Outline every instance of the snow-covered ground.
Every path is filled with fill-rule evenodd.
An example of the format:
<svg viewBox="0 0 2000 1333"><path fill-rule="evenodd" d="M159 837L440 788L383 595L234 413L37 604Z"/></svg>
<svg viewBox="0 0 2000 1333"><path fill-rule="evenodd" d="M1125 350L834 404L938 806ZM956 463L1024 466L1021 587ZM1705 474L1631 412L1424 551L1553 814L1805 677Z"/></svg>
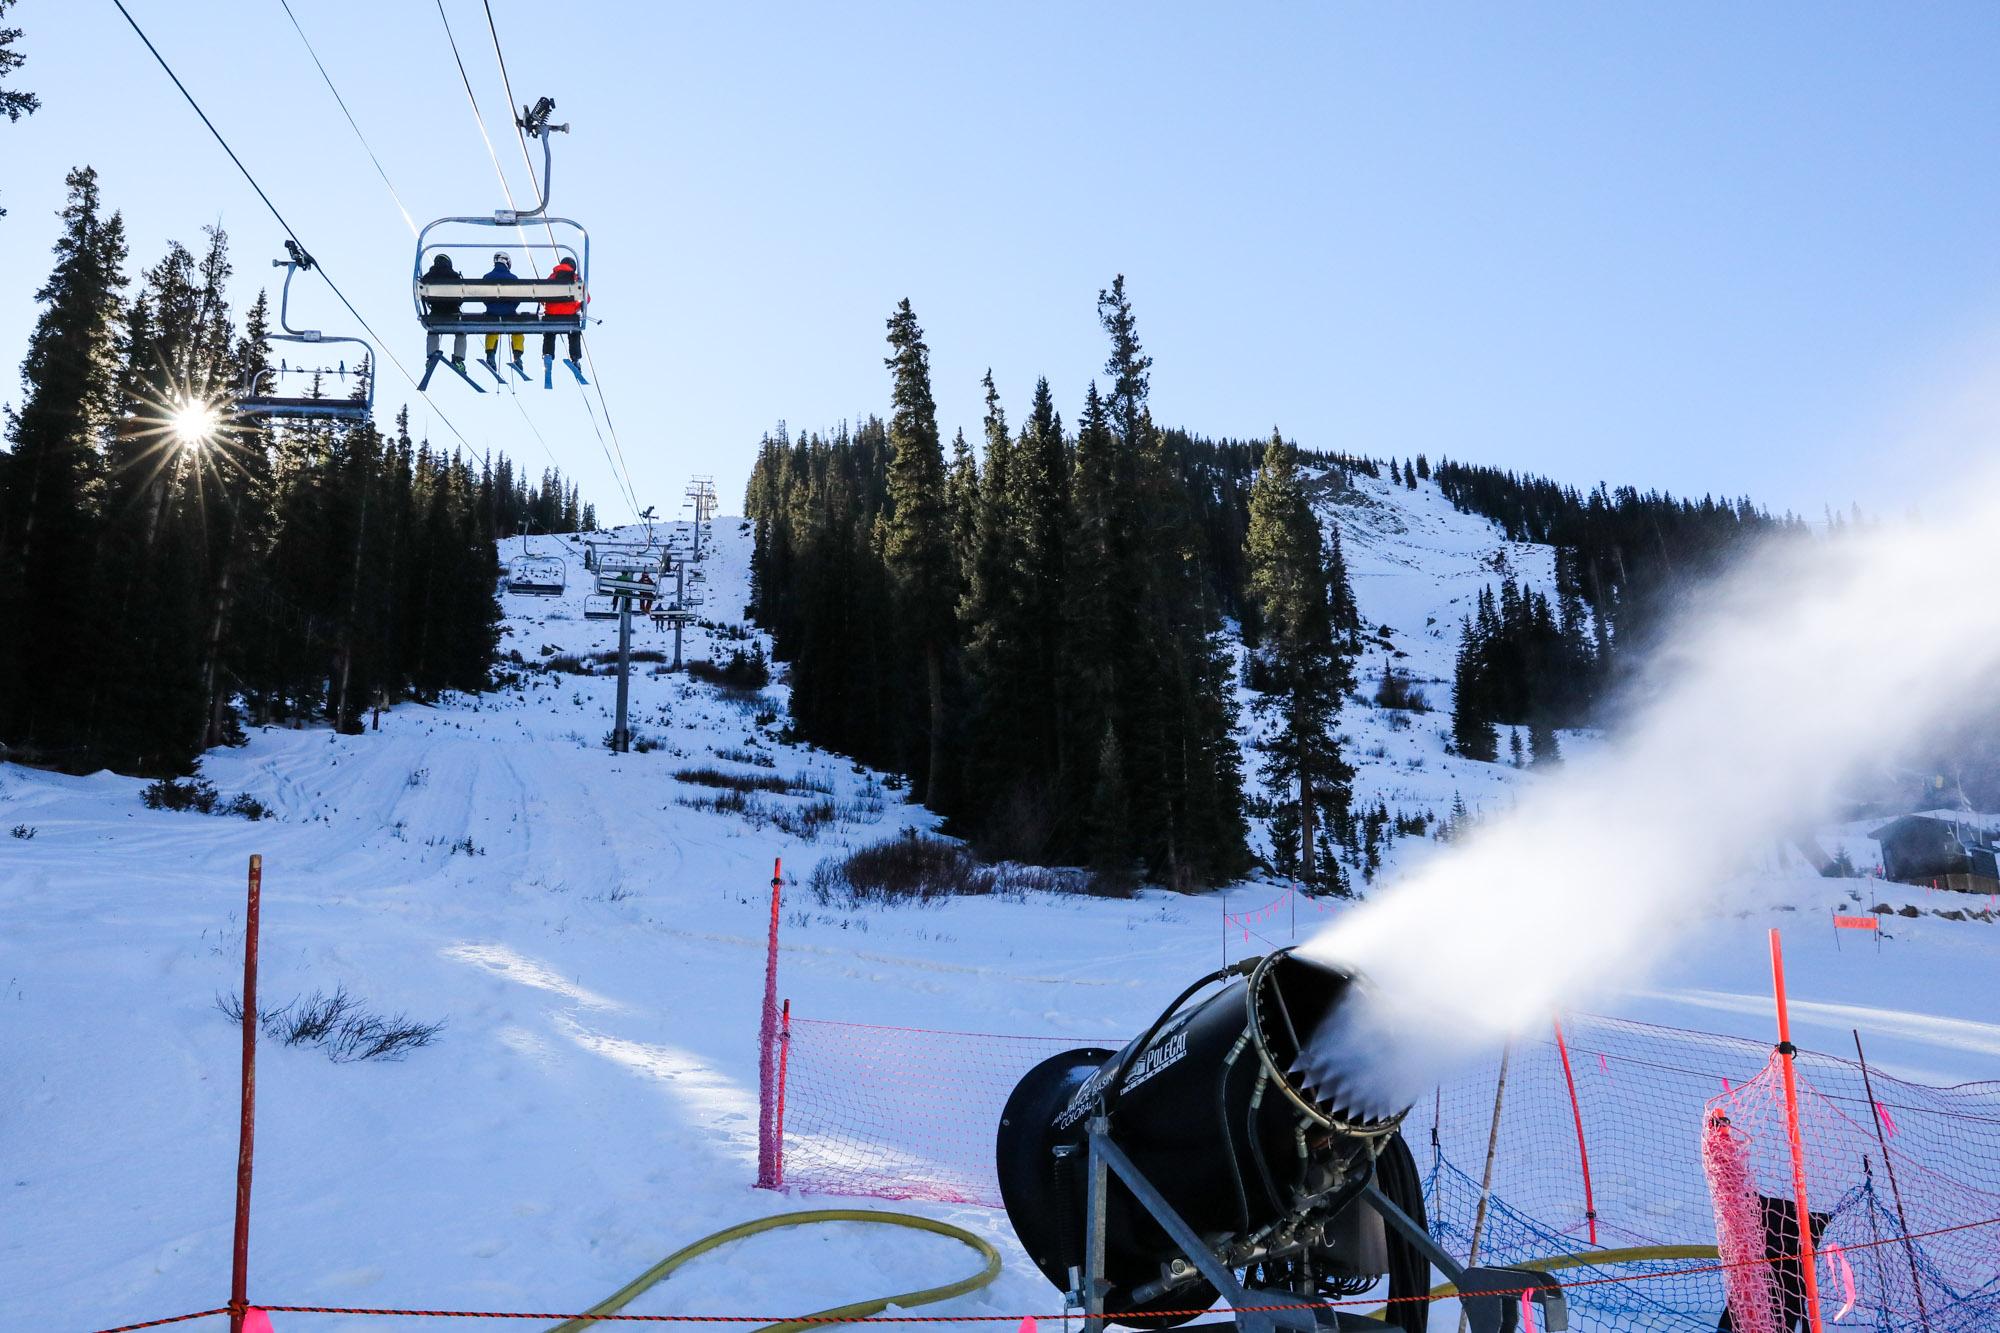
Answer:
<svg viewBox="0 0 2000 1333"><path fill-rule="evenodd" d="M265 822L144 809L138 780L0 768L0 833L0 883L0 1328L87 1329L219 1305L227 1290L238 1034L214 1003L239 985L243 870L251 852L265 856L262 991L267 1005L341 985L373 1010L446 1024L437 1042L399 1062L333 1063L314 1049L262 1047L252 1294L275 1303L562 1310L586 1307L680 1244L740 1219L813 1203L752 1190L766 886L776 856L795 881L784 925L784 991L813 1016L993 1032L1097 1037L1136 1030L1219 954L1223 895L958 900L938 907L849 910L815 903L804 886L818 859L932 820L844 758L783 741L783 686L744 701L646 663L633 680L633 716L648 752L610 755L610 678L535 671L500 693L392 709L368 735L270 729L205 760L202 773L225 796L247 792L277 812ZM1634 1018L1768 1037L1764 929L1785 924L1800 1044L1839 1052L1858 1025L1880 1064L1904 1076L1959 1082L2000 1071L2000 1021L1992 1021L2000 925L1898 917L1884 946L1836 950L1826 912L1857 884L1818 880L1773 851L1774 908L1694 922L1674 962L1598 1006ZM1424 485L1416 492L1366 480L1336 505L1364 617L1385 626L1440 710L1399 731L1379 709L1350 708L1362 793L1442 814L1455 794L1490 811L1531 775L1442 753L1456 621L1500 558L1533 583L1549 578L1547 549L1512 545ZM680 1274L633 1306L636 1312L791 1313L945 1280L967 1265L950 1241L837 1227L761 1238ZM843 813L814 840L681 802L715 794L673 774L699 764L815 779ZM508 649L530 662L613 647L615 624L582 619L581 547L570 546L570 592L557 600L506 596ZM1055 1299L996 1211L913 1205L992 1238L1008 1262L998 1283L948 1309L994 1313L1050 1310ZM745 603L749 534L727 518L716 523L704 615L734 623ZM722 657L737 640L698 629L688 655ZM1925 904L1926 895L1864 883L1866 900ZM316 1330L374 1329L382 1321L318 1316ZM1388 649L1375 648L1360 673L1367 693ZM1232 891L1237 908L1274 891L1254 884ZM818 797L767 795L769 808L800 808ZM666 636L646 627L636 647L659 650Z"/></svg>

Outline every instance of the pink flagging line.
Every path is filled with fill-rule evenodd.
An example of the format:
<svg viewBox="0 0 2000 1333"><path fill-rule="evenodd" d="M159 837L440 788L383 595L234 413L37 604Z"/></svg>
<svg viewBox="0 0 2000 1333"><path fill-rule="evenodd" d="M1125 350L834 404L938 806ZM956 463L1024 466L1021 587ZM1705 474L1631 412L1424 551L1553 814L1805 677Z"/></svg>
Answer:
<svg viewBox="0 0 2000 1333"><path fill-rule="evenodd" d="M1523 1333L1537 1333L1537 1327L1534 1319L1533 1306L1529 1291L1523 1290L1520 1294L1520 1327Z"/></svg>
<svg viewBox="0 0 2000 1333"><path fill-rule="evenodd" d="M1294 902L1300 902L1315 913L1325 914L1335 910L1329 905L1320 903L1314 897L1302 894L1294 887L1288 889L1284 894L1261 907L1240 912L1224 912L1225 925L1232 924L1243 927L1247 930L1250 923L1269 919L1277 914L1279 910Z"/></svg>
<svg viewBox="0 0 2000 1333"><path fill-rule="evenodd" d="M1877 1101L1872 1103L1876 1114L1880 1119L1885 1130L1887 1137L1894 1138L1898 1132L1895 1122L1888 1109L1883 1103Z"/></svg>
<svg viewBox="0 0 2000 1333"><path fill-rule="evenodd" d="M1830 1275L1839 1279L1845 1303L1834 1316L1834 1322L1840 1322L1854 1309L1857 1299L1856 1284L1852 1269L1842 1248L1836 1244L1829 1244L1823 1251L1827 1257Z"/></svg>
<svg viewBox="0 0 2000 1333"><path fill-rule="evenodd" d="M1601 1073L1607 1078L1611 1077L1606 1057L1601 1051L1597 1055L1597 1059Z"/></svg>

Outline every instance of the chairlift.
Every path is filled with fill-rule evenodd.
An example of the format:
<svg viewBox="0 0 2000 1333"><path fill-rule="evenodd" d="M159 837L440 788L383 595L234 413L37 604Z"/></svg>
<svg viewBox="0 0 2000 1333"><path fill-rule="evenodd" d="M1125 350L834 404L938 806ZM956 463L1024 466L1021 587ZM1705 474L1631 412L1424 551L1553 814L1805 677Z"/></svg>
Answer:
<svg viewBox="0 0 2000 1333"><path fill-rule="evenodd" d="M624 573L646 575L658 574L662 569L662 563L659 557L642 552L618 551L601 551L597 556L595 570L599 573Z"/></svg>
<svg viewBox="0 0 2000 1333"><path fill-rule="evenodd" d="M327 335L315 329L294 329L289 323L289 289L297 271L314 269L316 261L292 239L284 241L288 258L273 260L273 266L287 270L281 289L279 324L281 331L265 334L268 340L315 345L352 342L366 352L351 369L344 359L331 368L325 365L292 367L282 358L277 366L250 372L234 406L241 414L300 419L330 419L364 423L372 417L376 360L372 344L357 336ZM337 397L293 396L274 392L286 375L307 375L316 378L331 374L344 381L349 374L359 376L358 395Z"/></svg>
<svg viewBox="0 0 2000 1333"><path fill-rule="evenodd" d="M588 319L590 246L588 232L574 220L547 214L552 174L552 133L569 131L569 126L547 123L555 102L544 96L516 120L519 127L545 147L540 199L532 210L498 209L490 217L456 216L434 220L419 232L412 274L413 300L418 320L428 334L582 334ZM550 271L566 258L575 270L574 279L467 277L468 273L486 271L487 258L511 248L521 249L531 261L546 257ZM462 366L439 351L430 353L418 388L425 388L438 365L448 366L478 392L486 391ZM468 256L463 269L453 262L454 278L432 278L426 272L435 259ZM518 229L514 245L499 244L474 228ZM525 224L540 224L548 240L530 242ZM575 304L574 313L548 314L548 303ZM586 383L580 366L572 356L563 359L579 383ZM495 362L482 361L498 381L505 382ZM552 387L552 358L546 358L545 386ZM464 302L480 302L479 312L466 311ZM524 380L528 376L517 360L512 366ZM470 256L480 257L476 271Z"/></svg>
<svg viewBox="0 0 2000 1333"><path fill-rule="evenodd" d="M511 560L508 566L507 591L514 594L540 596L559 596L566 590L566 562L559 557L524 555Z"/></svg>
<svg viewBox="0 0 2000 1333"><path fill-rule="evenodd" d="M583 615L586 620L601 620L616 619L619 613L617 597L607 594L591 594L584 599Z"/></svg>

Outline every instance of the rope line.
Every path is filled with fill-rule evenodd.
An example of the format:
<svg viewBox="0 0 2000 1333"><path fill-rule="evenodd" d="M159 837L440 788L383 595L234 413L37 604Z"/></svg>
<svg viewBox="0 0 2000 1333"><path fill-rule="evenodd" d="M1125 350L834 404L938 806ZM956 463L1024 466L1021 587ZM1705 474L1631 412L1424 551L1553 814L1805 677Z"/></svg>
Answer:
<svg viewBox="0 0 2000 1333"><path fill-rule="evenodd" d="M850 1324L1019 1323L1024 1317L1055 1322L1070 1318L1113 1322L1136 1318L1191 1318L1212 1312L1209 1307L1146 1311L1143 1316L1108 1312L1098 1317L1071 1311L1036 1314L880 1315L747 1315L578 1313L272 1305L256 1306L272 1313L567 1321L585 1324L602 1322L825 1325ZM1560 1285L1566 1290L1617 1285L1715 1273L1735 1269L1798 1262L1801 1256L1795 1252L1731 1262L1721 1261L1656 1272L1580 1279ZM1372 1297L1235 1307L1238 1313L1272 1313L1420 1302L1432 1303L1456 1297L1431 1292L1395 1298ZM1852 1253L2000 1225L2000 1216L1915 1233L1887 1237L1842 1247ZM97 1330L93 1333L118 1333L227 1312L212 1310L163 1320ZM1522 1287L1483 1291L1481 1297L1516 1298L1534 1295L1543 1288ZM1559 1256L1553 1263L1565 1267L1592 1261L1587 1251L1581 1256Z"/></svg>
<svg viewBox="0 0 2000 1333"><path fill-rule="evenodd" d="M111 0L138 37L289 237L303 249L311 251L244 163L121 0ZM418 385L415 379L344 293L322 264L317 264L322 277L349 313L374 340L380 355L385 355L457 438L470 450L470 442L453 422Z"/></svg>

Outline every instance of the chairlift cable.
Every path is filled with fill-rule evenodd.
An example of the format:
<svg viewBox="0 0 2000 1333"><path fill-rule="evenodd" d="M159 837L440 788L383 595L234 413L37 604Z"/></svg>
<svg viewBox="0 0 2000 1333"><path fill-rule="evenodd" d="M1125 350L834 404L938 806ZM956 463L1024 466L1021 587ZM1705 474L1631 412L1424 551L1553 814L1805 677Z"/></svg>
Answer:
<svg viewBox="0 0 2000 1333"><path fill-rule="evenodd" d="M111 1L214 138L289 237L303 249L310 250L228 142L130 12L123 0ZM320 263L316 265L326 283L347 310L374 340L378 354L386 356L457 438L469 449L470 442L449 417L418 387L416 381Z"/></svg>
<svg viewBox="0 0 2000 1333"><path fill-rule="evenodd" d="M511 212L519 211L508 180L501 166L475 93L473 89L442 0L434 0L470 107ZM622 448L614 460L612 448L606 445L603 432L597 428L594 413L592 425L611 471L614 484L620 487L629 506L635 515L639 508L629 472L623 463ZM524 254L537 277L541 276L524 230L516 223ZM512 99L511 86L506 84L504 63L502 59L503 83L509 100L510 114L512 119ZM544 219L544 226L549 231L551 244L555 242L552 226ZM531 159L529 165L530 177L535 178ZM495 31L495 50L498 57L497 31ZM591 368L593 379L597 370L592 362ZM491 29L491 16L489 8L488 16ZM518 394L514 394L516 401L519 408ZM589 405L587 397L585 403L588 412ZM527 413L521 407L524 419ZM613 432L613 444L617 440ZM585 347L586 357L589 349ZM524 156L526 151L523 140Z"/></svg>
<svg viewBox="0 0 2000 1333"><path fill-rule="evenodd" d="M622 449L622 445L602 391L602 379L594 360L590 343L585 341L582 348L590 373L590 379L611 436L611 445L617 456L617 467L624 477L626 487L635 515L638 510L636 491ZM511 114L515 101L490 0L482 1L497 64L501 75ZM540 186L522 127L517 117L515 124L517 139L531 180L540 194ZM553 227L544 216L544 224L552 245L555 239ZM588 399L578 388L588 410ZM595 413L591 419L595 427Z"/></svg>
<svg viewBox="0 0 2000 1333"><path fill-rule="evenodd" d="M418 235L418 227L373 149L289 5L289 0L278 0L357 138L363 147L395 203L398 210L413 236Z"/></svg>

